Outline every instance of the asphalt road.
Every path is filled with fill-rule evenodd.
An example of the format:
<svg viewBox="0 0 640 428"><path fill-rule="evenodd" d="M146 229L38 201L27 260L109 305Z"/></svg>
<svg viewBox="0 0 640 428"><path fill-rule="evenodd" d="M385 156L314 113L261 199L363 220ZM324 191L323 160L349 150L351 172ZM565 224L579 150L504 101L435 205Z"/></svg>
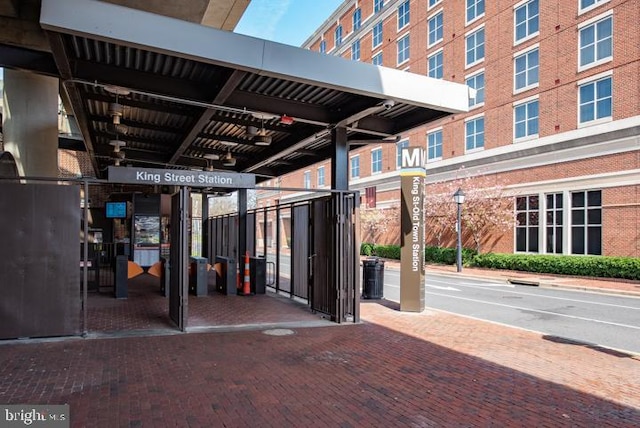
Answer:
<svg viewBox="0 0 640 428"><path fill-rule="evenodd" d="M572 342L632 353L640 355L640 298L525 286L519 286L487 280L482 280L429 273L426 277L425 294L426 307L534 331L544 334L546 339L561 341ZM384 272L384 299L400 302L400 271L386 268Z"/></svg>

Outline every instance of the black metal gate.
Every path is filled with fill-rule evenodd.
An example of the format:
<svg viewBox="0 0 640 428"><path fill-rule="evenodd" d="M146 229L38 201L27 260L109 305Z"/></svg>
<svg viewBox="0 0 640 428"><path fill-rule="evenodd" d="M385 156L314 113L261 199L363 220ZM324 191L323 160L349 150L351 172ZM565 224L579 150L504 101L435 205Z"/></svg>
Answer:
<svg viewBox="0 0 640 428"><path fill-rule="evenodd" d="M189 220L188 216L189 208L189 191L185 188L180 188L179 192L172 196L171 223L170 279L169 308L169 314L171 319L181 331L185 331L187 326L188 310L188 237L187 233Z"/></svg>

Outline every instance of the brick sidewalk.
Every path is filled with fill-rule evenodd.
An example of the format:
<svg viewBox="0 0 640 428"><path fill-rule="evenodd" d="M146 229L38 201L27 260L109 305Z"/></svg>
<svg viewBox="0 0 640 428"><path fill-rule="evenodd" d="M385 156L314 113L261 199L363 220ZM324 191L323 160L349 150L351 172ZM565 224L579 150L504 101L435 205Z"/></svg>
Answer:
<svg viewBox="0 0 640 428"><path fill-rule="evenodd" d="M109 339L77 339L60 341L0 344L0 404L70 404L72 427L401 427L523 426L622 427L640 426L640 362L628 355L565 343L538 334L433 311L418 314L399 312L392 304L382 301L365 301L361 304L363 324L313 328L294 328L294 335L272 336L260 331L246 331Z"/></svg>

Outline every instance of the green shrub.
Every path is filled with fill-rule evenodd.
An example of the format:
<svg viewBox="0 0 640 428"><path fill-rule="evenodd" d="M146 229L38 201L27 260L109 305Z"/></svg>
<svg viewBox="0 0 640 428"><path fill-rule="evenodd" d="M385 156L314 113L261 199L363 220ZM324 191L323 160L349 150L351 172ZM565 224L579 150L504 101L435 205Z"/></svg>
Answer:
<svg viewBox="0 0 640 428"><path fill-rule="evenodd" d="M400 246L396 245L374 245L374 255L384 258L391 259L400 260Z"/></svg>
<svg viewBox="0 0 640 428"><path fill-rule="evenodd" d="M470 262L470 266L498 269L554 274L608 278L617 278L635 280L640 280L640 258L634 258L595 256L534 255L512 254L496 254L490 253L475 255Z"/></svg>
<svg viewBox="0 0 640 428"><path fill-rule="evenodd" d="M457 252L457 248L431 247L425 247L425 262L427 263L444 264L451 265L456 263ZM462 248L462 261L464 265L468 265L477 253L475 249Z"/></svg>
<svg viewBox="0 0 640 428"><path fill-rule="evenodd" d="M374 248L374 244L370 243L362 243L361 245L360 254L363 255L369 256L373 255Z"/></svg>

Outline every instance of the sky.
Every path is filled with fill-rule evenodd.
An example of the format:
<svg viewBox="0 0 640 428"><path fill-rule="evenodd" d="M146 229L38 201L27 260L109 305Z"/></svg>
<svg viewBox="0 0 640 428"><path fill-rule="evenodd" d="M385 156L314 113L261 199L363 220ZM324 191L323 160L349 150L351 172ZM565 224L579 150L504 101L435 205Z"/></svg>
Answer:
<svg viewBox="0 0 640 428"><path fill-rule="evenodd" d="M243 16L236 27L234 32L295 46L301 46L325 20L342 4L344 0L251 0Z"/></svg>

